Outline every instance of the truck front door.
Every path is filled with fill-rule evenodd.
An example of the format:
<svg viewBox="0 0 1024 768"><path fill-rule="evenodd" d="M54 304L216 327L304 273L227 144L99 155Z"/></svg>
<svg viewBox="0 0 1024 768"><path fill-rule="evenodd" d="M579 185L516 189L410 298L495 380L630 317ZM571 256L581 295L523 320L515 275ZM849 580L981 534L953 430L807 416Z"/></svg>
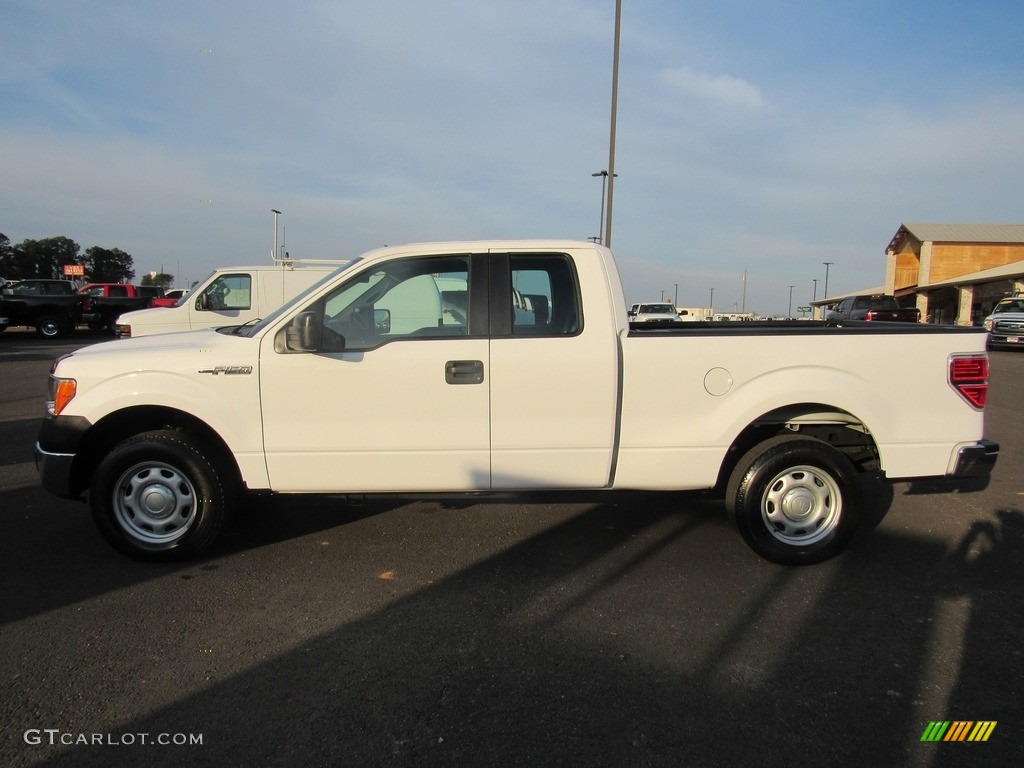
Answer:
<svg viewBox="0 0 1024 768"><path fill-rule="evenodd" d="M486 256L444 255L401 258L367 267L301 312L299 317L311 327L316 351L294 351L287 347L287 327L264 337L261 353L260 376L266 462L272 488L286 492L462 491L489 487L490 467L487 276Z"/></svg>

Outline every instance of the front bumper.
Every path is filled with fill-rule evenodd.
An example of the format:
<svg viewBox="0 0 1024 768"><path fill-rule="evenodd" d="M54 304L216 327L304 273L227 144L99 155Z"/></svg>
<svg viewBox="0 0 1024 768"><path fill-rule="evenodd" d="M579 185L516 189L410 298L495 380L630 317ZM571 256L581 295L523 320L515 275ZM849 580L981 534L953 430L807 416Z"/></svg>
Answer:
<svg viewBox="0 0 1024 768"><path fill-rule="evenodd" d="M37 441L35 448L35 463L40 476L42 486L51 493L61 498L72 499L78 499L80 494L74 492L72 486L73 467L76 454L55 453L44 450Z"/></svg>
<svg viewBox="0 0 1024 768"><path fill-rule="evenodd" d="M46 418L42 423L35 448L35 461L42 485L49 492L61 498L78 499L88 485L88 480L83 487L81 479L76 472L75 462L82 439L91 425L85 418L74 416L70 417L63 416L54 418Z"/></svg>

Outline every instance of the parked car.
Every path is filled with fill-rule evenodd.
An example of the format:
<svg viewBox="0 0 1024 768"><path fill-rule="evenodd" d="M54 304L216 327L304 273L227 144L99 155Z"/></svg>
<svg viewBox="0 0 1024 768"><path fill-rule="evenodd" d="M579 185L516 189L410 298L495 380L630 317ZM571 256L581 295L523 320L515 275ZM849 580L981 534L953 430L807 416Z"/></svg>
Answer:
<svg viewBox="0 0 1024 768"><path fill-rule="evenodd" d="M852 321L856 320L871 321L904 322L915 323L920 322L920 311L915 307L901 307L898 301L894 296L882 294L849 296L841 300L836 309L827 314L826 319L832 321Z"/></svg>
<svg viewBox="0 0 1024 768"><path fill-rule="evenodd" d="M660 302L656 303L645 303L633 304L628 314L630 323L634 324L659 325L672 325L684 322L678 313L677 308L671 303Z"/></svg>
<svg viewBox="0 0 1024 768"><path fill-rule="evenodd" d="M190 289L184 288L176 288L165 291L164 296L167 299L171 300L176 304L190 293Z"/></svg>
<svg viewBox="0 0 1024 768"><path fill-rule="evenodd" d="M117 320L115 331L119 339L244 324L256 320L269 314L294 296L331 272L339 262L333 262L333 267L320 264L306 265L230 267L217 269L184 298L171 307L143 309L122 314Z"/></svg>
<svg viewBox="0 0 1024 768"><path fill-rule="evenodd" d="M86 323L90 329L98 331L105 330L113 331L115 321L123 313L152 306L153 302L163 298L163 289L158 286L140 286L118 283L90 283L78 290L86 298L82 306L82 322Z"/></svg>
<svg viewBox="0 0 1024 768"><path fill-rule="evenodd" d="M983 321L983 326L986 330L991 331L996 316L1006 313L1024 313L1024 296L1017 296L1002 299L998 302L991 312Z"/></svg>
<svg viewBox="0 0 1024 768"><path fill-rule="evenodd" d="M47 338L56 338L71 332L80 320L82 297L77 294L73 283L63 280L27 279L8 282L0 291L0 332L11 326L23 326L35 328L38 335Z"/></svg>

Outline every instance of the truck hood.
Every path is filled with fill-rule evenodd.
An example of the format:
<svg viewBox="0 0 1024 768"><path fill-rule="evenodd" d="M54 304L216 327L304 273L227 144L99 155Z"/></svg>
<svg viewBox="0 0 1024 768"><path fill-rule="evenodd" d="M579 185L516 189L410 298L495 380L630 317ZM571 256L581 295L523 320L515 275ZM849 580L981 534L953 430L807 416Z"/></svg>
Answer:
<svg viewBox="0 0 1024 768"><path fill-rule="evenodd" d="M148 308L135 310L123 313L117 318L117 322L128 323L139 321L148 321L151 317L155 320L160 320L161 316L166 317L163 312L170 307L158 307L154 308Z"/></svg>
<svg viewBox="0 0 1024 768"><path fill-rule="evenodd" d="M112 374L115 369L132 369L170 366L173 360L203 359L213 366L225 364L239 364L238 358L253 356L247 363L254 364L258 341L247 337L220 333L212 329L202 329L195 331L165 334L109 341L80 348L68 356L92 364L99 363L98 358L104 358L102 364L110 367Z"/></svg>
<svg viewBox="0 0 1024 768"><path fill-rule="evenodd" d="M1005 320L1009 320L1015 322L1019 322L1024 321L1024 312L1001 312L989 315L986 320L998 321Z"/></svg>

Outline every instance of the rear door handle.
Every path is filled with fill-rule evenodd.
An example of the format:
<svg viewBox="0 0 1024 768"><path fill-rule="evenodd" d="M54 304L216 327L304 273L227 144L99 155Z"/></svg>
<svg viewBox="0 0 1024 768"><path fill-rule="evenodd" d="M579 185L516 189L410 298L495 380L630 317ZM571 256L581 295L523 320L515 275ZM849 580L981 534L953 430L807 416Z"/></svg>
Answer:
<svg viewBox="0 0 1024 768"><path fill-rule="evenodd" d="M453 385L474 384L481 384L484 380L484 369L483 362L478 360L456 360L446 362L445 367L446 382Z"/></svg>

